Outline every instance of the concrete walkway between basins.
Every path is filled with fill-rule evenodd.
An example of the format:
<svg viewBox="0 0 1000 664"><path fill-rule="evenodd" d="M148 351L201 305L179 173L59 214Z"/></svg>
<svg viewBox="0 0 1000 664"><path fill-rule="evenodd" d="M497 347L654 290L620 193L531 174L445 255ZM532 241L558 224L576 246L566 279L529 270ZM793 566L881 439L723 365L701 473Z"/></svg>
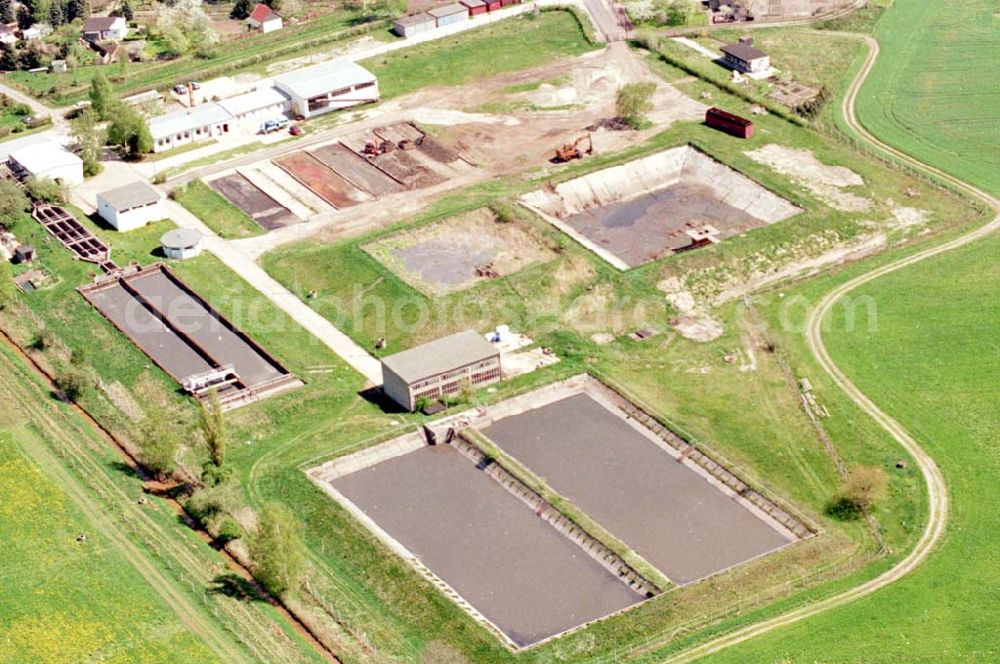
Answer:
<svg viewBox="0 0 1000 664"><path fill-rule="evenodd" d="M164 203L168 217L181 227L197 229L205 235L205 248L245 280L254 288L362 375L372 385L382 385L381 362L369 353L312 308L270 276L264 269L225 240L219 237L198 218L174 201L167 199Z"/></svg>

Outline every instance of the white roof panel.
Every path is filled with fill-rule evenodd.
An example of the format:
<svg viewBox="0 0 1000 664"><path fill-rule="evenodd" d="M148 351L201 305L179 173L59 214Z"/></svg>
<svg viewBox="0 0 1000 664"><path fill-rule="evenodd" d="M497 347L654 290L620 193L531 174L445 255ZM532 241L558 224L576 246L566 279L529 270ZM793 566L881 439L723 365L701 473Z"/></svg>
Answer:
<svg viewBox="0 0 1000 664"><path fill-rule="evenodd" d="M6 162L9 158L10 154L17 151L25 148L32 147L54 142L52 139L45 135L36 134L5 141L0 144L0 163Z"/></svg>
<svg viewBox="0 0 1000 664"><path fill-rule="evenodd" d="M284 103L289 100L282 92L272 87L267 87L219 101L218 104L233 116L237 116L275 105Z"/></svg>
<svg viewBox="0 0 1000 664"><path fill-rule="evenodd" d="M332 91L366 82L376 82L375 76L359 65L351 61L342 59L329 61L301 69L276 77L274 82L284 87L297 97L307 99L324 95Z"/></svg>
<svg viewBox="0 0 1000 664"><path fill-rule="evenodd" d="M67 166L82 165L82 160L75 154L71 152L62 145L54 141L47 141L39 144L20 148L10 153L9 157L17 162L31 174L42 174L52 169Z"/></svg>

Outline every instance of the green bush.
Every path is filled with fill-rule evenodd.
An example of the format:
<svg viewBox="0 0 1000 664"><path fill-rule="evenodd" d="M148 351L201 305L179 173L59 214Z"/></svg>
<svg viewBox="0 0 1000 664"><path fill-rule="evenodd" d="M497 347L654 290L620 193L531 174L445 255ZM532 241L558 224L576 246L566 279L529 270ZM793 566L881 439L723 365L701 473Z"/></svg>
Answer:
<svg viewBox="0 0 1000 664"><path fill-rule="evenodd" d="M224 517L220 523L215 537L216 544L223 545L243 537L243 531L237 522L230 517Z"/></svg>
<svg viewBox="0 0 1000 664"><path fill-rule="evenodd" d="M89 383L85 375L80 371L66 371L57 375L54 382L56 386L69 401L77 402L85 396L89 387Z"/></svg>
<svg viewBox="0 0 1000 664"><path fill-rule="evenodd" d="M849 520L858 518L886 497L888 481L884 471L880 468L868 466L859 466L849 471L838 491L828 505L826 511L828 515L844 520Z"/></svg>

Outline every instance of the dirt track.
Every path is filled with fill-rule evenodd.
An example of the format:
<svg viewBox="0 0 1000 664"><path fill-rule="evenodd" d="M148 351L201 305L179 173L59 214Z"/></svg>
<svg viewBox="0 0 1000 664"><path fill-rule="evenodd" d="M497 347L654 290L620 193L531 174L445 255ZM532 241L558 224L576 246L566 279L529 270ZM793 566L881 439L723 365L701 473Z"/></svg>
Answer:
<svg viewBox="0 0 1000 664"><path fill-rule="evenodd" d="M856 405L869 415L898 442L914 459L924 478L928 493L928 520L922 535L912 551L896 565L879 576L849 590L765 621L739 629L680 653L669 661L687 662L708 655L784 626L844 605L873 593L904 577L922 565L929 557L944 534L947 521L949 502L945 480L935 462L900 424L874 404L843 372L835 363L824 345L822 337L822 323L836 302L855 289L889 273L979 240L1000 229L1000 200L932 166L928 165L881 141L861 125L855 110L856 99L880 52L878 42L872 37L846 33L832 33L863 39L869 47L869 53L863 66L849 88L842 105L843 116L852 130L870 145L918 169L928 172L986 203L997 211L997 216L989 223L960 237L895 261L852 279L829 292L810 313L807 322L807 341L811 351L821 366Z"/></svg>

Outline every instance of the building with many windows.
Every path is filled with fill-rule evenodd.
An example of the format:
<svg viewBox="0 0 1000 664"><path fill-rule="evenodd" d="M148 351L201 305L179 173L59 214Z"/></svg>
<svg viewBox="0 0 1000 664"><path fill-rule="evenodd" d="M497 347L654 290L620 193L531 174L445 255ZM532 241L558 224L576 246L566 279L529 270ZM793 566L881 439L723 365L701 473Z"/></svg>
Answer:
<svg viewBox="0 0 1000 664"><path fill-rule="evenodd" d="M473 331L463 331L387 357L382 359L383 391L391 399L409 411L416 410L421 400L433 401L444 395L456 394L469 387L477 387L501 381L502 371L499 351L482 336Z"/></svg>
<svg viewBox="0 0 1000 664"><path fill-rule="evenodd" d="M150 118L148 124L153 142L153 152L161 152L188 144L207 140L229 133L233 121L232 115L218 103L210 102L202 105L182 109Z"/></svg>

